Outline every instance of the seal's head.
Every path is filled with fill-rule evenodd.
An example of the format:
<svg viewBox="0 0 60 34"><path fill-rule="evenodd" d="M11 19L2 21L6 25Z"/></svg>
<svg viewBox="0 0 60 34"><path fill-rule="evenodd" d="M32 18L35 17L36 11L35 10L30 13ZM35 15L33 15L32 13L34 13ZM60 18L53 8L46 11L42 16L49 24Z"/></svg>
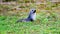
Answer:
<svg viewBox="0 0 60 34"><path fill-rule="evenodd" d="M31 9L28 17L29 19L36 20L36 9Z"/></svg>
<svg viewBox="0 0 60 34"><path fill-rule="evenodd" d="M36 13L36 9L30 9L30 14Z"/></svg>

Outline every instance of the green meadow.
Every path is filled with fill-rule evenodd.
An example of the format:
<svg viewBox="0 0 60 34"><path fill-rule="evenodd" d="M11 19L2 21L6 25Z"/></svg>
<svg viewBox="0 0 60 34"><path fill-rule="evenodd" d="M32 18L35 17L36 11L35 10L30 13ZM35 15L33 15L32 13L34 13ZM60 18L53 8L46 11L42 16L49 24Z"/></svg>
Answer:
<svg viewBox="0 0 60 34"><path fill-rule="evenodd" d="M19 10L14 7L14 5L0 5L0 34L60 34L60 4L52 4L51 6L49 2L47 2L47 5L42 4L36 5L32 3L31 5L27 6L21 6L19 5L20 10L19 8ZM25 18L28 16L30 9L31 8L34 7L35 7L37 11L36 14L37 12L36 19L34 22L22 22L16 23L16 21L20 19ZM47 7L44 7L45 6ZM12 9L12 7L13 7L13 8ZM42 7L43 7L43 8L42 9Z"/></svg>

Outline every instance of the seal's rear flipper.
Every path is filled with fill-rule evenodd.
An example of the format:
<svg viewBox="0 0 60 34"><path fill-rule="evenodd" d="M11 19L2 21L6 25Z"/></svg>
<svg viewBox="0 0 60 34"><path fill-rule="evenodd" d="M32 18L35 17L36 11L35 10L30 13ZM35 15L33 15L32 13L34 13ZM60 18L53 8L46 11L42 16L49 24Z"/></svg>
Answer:
<svg viewBox="0 0 60 34"><path fill-rule="evenodd" d="M22 22L23 19L20 19L16 21L16 23L21 22Z"/></svg>

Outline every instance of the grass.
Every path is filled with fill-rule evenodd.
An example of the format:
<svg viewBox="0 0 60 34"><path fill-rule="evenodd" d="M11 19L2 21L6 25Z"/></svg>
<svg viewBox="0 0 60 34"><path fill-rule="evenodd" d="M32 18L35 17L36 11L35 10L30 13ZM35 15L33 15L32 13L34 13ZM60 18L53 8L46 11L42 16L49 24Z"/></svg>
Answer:
<svg viewBox="0 0 60 34"><path fill-rule="evenodd" d="M1 14L0 19L0 34L60 34L60 19L59 21L60 17L59 19L56 15L58 14L54 15L56 14L49 15L51 16L46 17L46 13L44 12L39 12L41 13L37 14L37 20L33 22L22 22L16 23L16 21L20 18L22 17L13 16L2 16ZM57 18L56 21L52 19L54 18L55 19L56 18ZM53 15L56 16L55 18L53 16ZM21 16L23 17L25 16ZM48 19L48 17L49 17L49 18Z"/></svg>
<svg viewBox="0 0 60 34"><path fill-rule="evenodd" d="M0 8L1 10L0 10L1 11L1 14L3 13L3 11L5 11L6 10L7 12L6 12L6 15L4 14L4 15L0 15L0 34L60 34L60 17L59 16L60 16L60 14L58 14L59 12L57 13L57 11L56 12L51 9L55 7L58 7L58 5L55 4L50 5L51 3L48 3L47 6L44 8L44 10L51 10L50 12L48 11L48 12L45 12L45 11L40 11L41 8L40 7L43 7L44 5L43 4L38 6L38 5L36 5L38 9L39 8L39 10L37 9L37 17L36 17L37 18L36 21L33 22L19 22L19 23L16 23L17 20L21 19L21 18L24 18L27 17L27 15L29 10L27 7L33 8L32 7L35 7L35 4L30 4L29 6L20 6L19 8L25 8L28 9L28 10L24 10L25 9L19 10L18 11L13 9L12 11L11 8L13 8L13 6L12 5L10 6L10 5L0 5ZM26 12L23 12L23 11L26 11ZM6 15L8 15L7 17ZM9 9L7 10L7 9ZM16 13L16 12L18 12ZM27 2L27 1L26 1ZM43 8L42 8L43 9ZM3 10L4 9L4 10ZM5 15L5 16L4 15ZM12 15L12 16L11 16Z"/></svg>

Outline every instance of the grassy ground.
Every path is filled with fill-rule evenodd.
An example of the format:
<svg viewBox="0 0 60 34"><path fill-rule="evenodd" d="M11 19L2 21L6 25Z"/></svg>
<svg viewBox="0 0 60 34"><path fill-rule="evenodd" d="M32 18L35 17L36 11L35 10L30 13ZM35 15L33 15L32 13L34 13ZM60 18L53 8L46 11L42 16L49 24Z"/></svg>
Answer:
<svg viewBox="0 0 60 34"><path fill-rule="evenodd" d="M33 22L24 22L16 23L16 22L19 18L23 18L24 16L19 17L21 16L16 17L18 16L0 16L0 34L60 34L60 19L59 21L60 18L57 17L58 15L54 13L53 12L51 16L51 13L50 16L47 16L46 12L42 12L42 11L38 14L37 15L37 20ZM26 16L26 15L25 14L25 16Z"/></svg>
<svg viewBox="0 0 60 34"><path fill-rule="evenodd" d="M36 13L37 13L36 19L37 18L36 21L33 22L19 22L19 23L16 23L16 22L18 19L21 19L21 18L26 18L28 14L29 9L26 9L26 7L25 7L25 10L23 9L22 10L10 9L10 8L12 8L12 5L11 6L3 5L3 6L2 5L0 5L0 10L1 12L0 13L1 15L0 15L0 34L60 34L60 12L59 11L60 11L60 8L58 7L58 5L53 5L54 4L50 5L50 4L47 4L47 6L45 8L40 6L46 6L42 4L41 5L36 5L37 6L37 9L36 10L38 11ZM23 6L19 8L24 8ZM2 12L2 11L7 11L7 12ZM49 11L45 11L45 10L49 10ZM2 15L2 13L4 14ZM32 5L35 6L35 5ZM41 9L41 8L43 8ZM52 8L54 8L52 9ZM6 10L6 9L8 9ZM60 6L60 5L59 6ZM4 7L3 6L4 6ZM3 7L3 8L2 8ZM10 9L10 10L9 9ZM25 11L25 12L24 12Z"/></svg>

